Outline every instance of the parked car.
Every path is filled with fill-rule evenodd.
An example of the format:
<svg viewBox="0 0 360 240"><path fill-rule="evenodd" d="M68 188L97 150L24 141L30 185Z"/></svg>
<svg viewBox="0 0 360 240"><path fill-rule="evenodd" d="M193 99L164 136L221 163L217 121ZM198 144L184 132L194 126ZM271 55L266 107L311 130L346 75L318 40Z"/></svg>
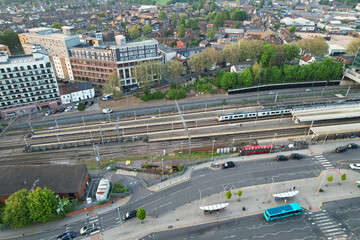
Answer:
<svg viewBox="0 0 360 240"><path fill-rule="evenodd" d="M59 113L60 111L60 113L65 111L65 108L60 108Z"/></svg>
<svg viewBox="0 0 360 240"><path fill-rule="evenodd" d="M75 238L76 234L74 231L69 231L71 232L67 232L63 234L58 236L57 239L58 240L70 240L74 238Z"/></svg>
<svg viewBox="0 0 360 240"><path fill-rule="evenodd" d="M289 159L285 156L283 155L278 155L277 157L276 155L276 160L279 161L285 161Z"/></svg>
<svg viewBox="0 0 360 240"><path fill-rule="evenodd" d="M123 220L128 220L136 216L137 212L137 210L133 210L128 212L123 216Z"/></svg>
<svg viewBox="0 0 360 240"><path fill-rule="evenodd" d="M275 95L276 93L272 91L271 92L270 90L269 95Z"/></svg>
<svg viewBox="0 0 360 240"><path fill-rule="evenodd" d="M90 101L89 104L89 106L92 106L94 103L94 101Z"/></svg>
<svg viewBox="0 0 360 240"><path fill-rule="evenodd" d="M340 146L336 148L335 151L335 152L339 153L347 151L346 150L346 148L342 146Z"/></svg>
<svg viewBox="0 0 360 240"><path fill-rule="evenodd" d="M216 69L215 65L214 67L213 65L210 69L210 71L212 71Z"/></svg>
<svg viewBox="0 0 360 240"><path fill-rule="evenodd" d="M104 101L110 100L112 98L111 95L106 95L101 99Z"/></svg>
<svg viewBox="0 0 360 240"><path fill-rule="evenodd" d="M88 101L85 101L84 104L86 107L88 105Z"/></svg>
<svg viewBox="0 0 360 240"><path fill-rule="evenodd" d="M88 234L86 233L91 233L100 229L99 226L94 223L90 224L92 225L85 226L80 229L80 234L83 235Z"/></svg>
<svg viewBox="0 0 360 240"><path fill-rule="evenodd" d="M235 167L235 163L233 161L229 161L225 163L224 163L221 165L223 169L227 168L231 168Z"/></svg>
<svg viewBox="0 0 360 240"><path fill-rule="evenodd" d="M298 160L302 158L303 157L299 154L297 153L293 153L289 156L293 159L298 159Z"/></svg>
<svg viewBox="0 0 360 240"><path fill-rule="evenodd" d="M103 109L102 112L104 114L109 114L113 112L113 110L109 108L105 108L107 109Z"/></svg>
<svg viewBox="0 0 360 240"><path fill-rule="evenodd" d="M52 110L48 110L45 114L45 116L48 116L52 114Z"/></svg>
<svg viewBox="0 0 360 240"><path fill-rule="evenodd" d="M347 146L348 149L353 149L358 148L358 145L354 143L349 143Z"/></svg>
<svg viewBox="0 0 360 240"><path fill-rule="evenodd" d="M53 109L51 112L51 114L55 114L60 110L56 109Z"/></svg>
<svg viewBox="0 0 360 240"><path fill-rule="evenodd" d="M311 92L312 90L308 88L304 90L306 91L304 92Z"/></svg>
<svg viewBox="0 0 360 240"><path fill-rule="evenodd" d="M360 164L359 164L353 163L355 164L350 164L350 168L353 169L359 170L360 168Z"/></svg>
<svg viewBox="0 0 360 240"><path fill-rule="evenodd" d="M65 110L65 112L69 112L74 108L72 106L68 106Z"/></svg>

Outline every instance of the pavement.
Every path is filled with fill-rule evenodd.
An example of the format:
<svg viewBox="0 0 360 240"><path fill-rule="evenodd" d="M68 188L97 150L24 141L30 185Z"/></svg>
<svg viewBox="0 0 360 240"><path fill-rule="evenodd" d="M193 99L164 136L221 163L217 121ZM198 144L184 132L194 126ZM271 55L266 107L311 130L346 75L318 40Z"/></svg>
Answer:
<svg viewBox="0 0 360 240"><path fill-rule="evenodd" d="M260 214L266 209L293 202L297 202L304 208L312 212L316 212L321 211L323 203L348 198L360 197L360 189L356 187L356 181L360 181L360 172L358 171L343 169L330 169L322 171L319 176L311 178L280 182L270 182L267 184L251 186L242 188L243 193L240 199L236 194L239 189L233 188L229 186L221 192L203 197L199 200L192 201L172 211L157 217L147 217L141 227L141 232L138 224L131 224L132 221L140 221L135 218L129 222L124 224L124 233L117 227L104 232L103 239L138 239L148 235L154 232L163 231L230 219ZM350 141L346 139L347 140L332 142L325 144L312 145L308 149L296 151L301 154L316 155L333 151L337 146L344 145ZM165 181L152 187L152 190L159 191L177 184L190 178L192 171L206 167L210 167L210 163L206 163L189 168L181 178L180 177ZM199 207L215 204L229 202L228 208L218 213L208 214L204 214ZM264 158L275 157L276 153L270 154L256 155L240 157L236 157L215 162L220 164L230 160L235 162L248 161ZM287 192L294 189L300 192L287 202L283 201L276 201L271 194ZM229 190L232 192L232 198L227 200L224 193ZM326 178L332 174L334 180L329 183ZM346 174L347 178L342 182L340 178L342 174ZM318 192L320 187L326 190L323 192ZM360 141L352 141L356 143L360 145Z"/></svg>

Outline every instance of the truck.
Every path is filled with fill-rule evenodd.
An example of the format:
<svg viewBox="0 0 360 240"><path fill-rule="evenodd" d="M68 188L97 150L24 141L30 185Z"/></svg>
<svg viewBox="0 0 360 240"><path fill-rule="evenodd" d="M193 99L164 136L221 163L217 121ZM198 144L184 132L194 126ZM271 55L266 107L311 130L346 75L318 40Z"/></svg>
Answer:
<svg viewBox="0 0 360 240"><path fill-rule="evenodd" d="M108 94L106 95L101 99L104 101L106 101L112 99L111 95L112 97L112 94Z"/></svg>

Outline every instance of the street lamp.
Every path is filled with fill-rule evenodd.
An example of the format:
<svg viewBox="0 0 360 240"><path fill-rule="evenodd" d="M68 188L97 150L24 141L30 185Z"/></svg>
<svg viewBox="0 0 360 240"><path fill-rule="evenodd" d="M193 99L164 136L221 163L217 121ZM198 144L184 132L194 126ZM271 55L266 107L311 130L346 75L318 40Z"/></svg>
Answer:
<svg viewBox="0 0 360 240"><path fill-rule="evenodd" d="M212 148L212 161L214 161L214 146L215 140L211 140L213 141Z"/></svg>
<svg viewBox="0 0 360 240"><path fill-rule="evenodd" d="M272 177L271 180L272 178L272 183L268 194L267 201L268 203L269 201L269 200L272 188L274 183L274 179Z"/></svg>
<svg viewBox="0 0 360 240"><path fill-rule="evenodd" d="M316 193L316 197L317 196L325 179L326 177L326 172L324 172L324 176L317 191Z"/></svg>

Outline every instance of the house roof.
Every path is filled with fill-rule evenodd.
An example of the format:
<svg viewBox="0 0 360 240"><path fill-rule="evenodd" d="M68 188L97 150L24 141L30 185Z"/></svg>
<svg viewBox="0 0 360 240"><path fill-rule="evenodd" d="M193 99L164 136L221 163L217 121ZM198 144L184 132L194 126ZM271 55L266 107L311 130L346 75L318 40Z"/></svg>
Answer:
<svg viewBox="0 0 360 240"><path fill-rule="evenodd" d="M90 82L86 82L84 83L71 83L64 85L60 85L59 87L60 95L70 94L71 93L86 90L92 89L93 87L92 83Z"/></svg>
<svg viewBox="0 0 360 240"><path fill-rule="evenodd" d="M301 58L302 61L307 62L311 60L312 58L313 57L307 54L302 57Z"/></svg>
<svg viewBox="0 0 360 240"><path fill-rule="evenodd" d="M66 165L64 164L45 164L41 165L27 165L5 166L0 167L0 196L9 196L15 192L24 188L29 190L38 187L45 187L57 193L76 193L80 192L82 184L87 172L87 168L85 164Z"/></svg>

